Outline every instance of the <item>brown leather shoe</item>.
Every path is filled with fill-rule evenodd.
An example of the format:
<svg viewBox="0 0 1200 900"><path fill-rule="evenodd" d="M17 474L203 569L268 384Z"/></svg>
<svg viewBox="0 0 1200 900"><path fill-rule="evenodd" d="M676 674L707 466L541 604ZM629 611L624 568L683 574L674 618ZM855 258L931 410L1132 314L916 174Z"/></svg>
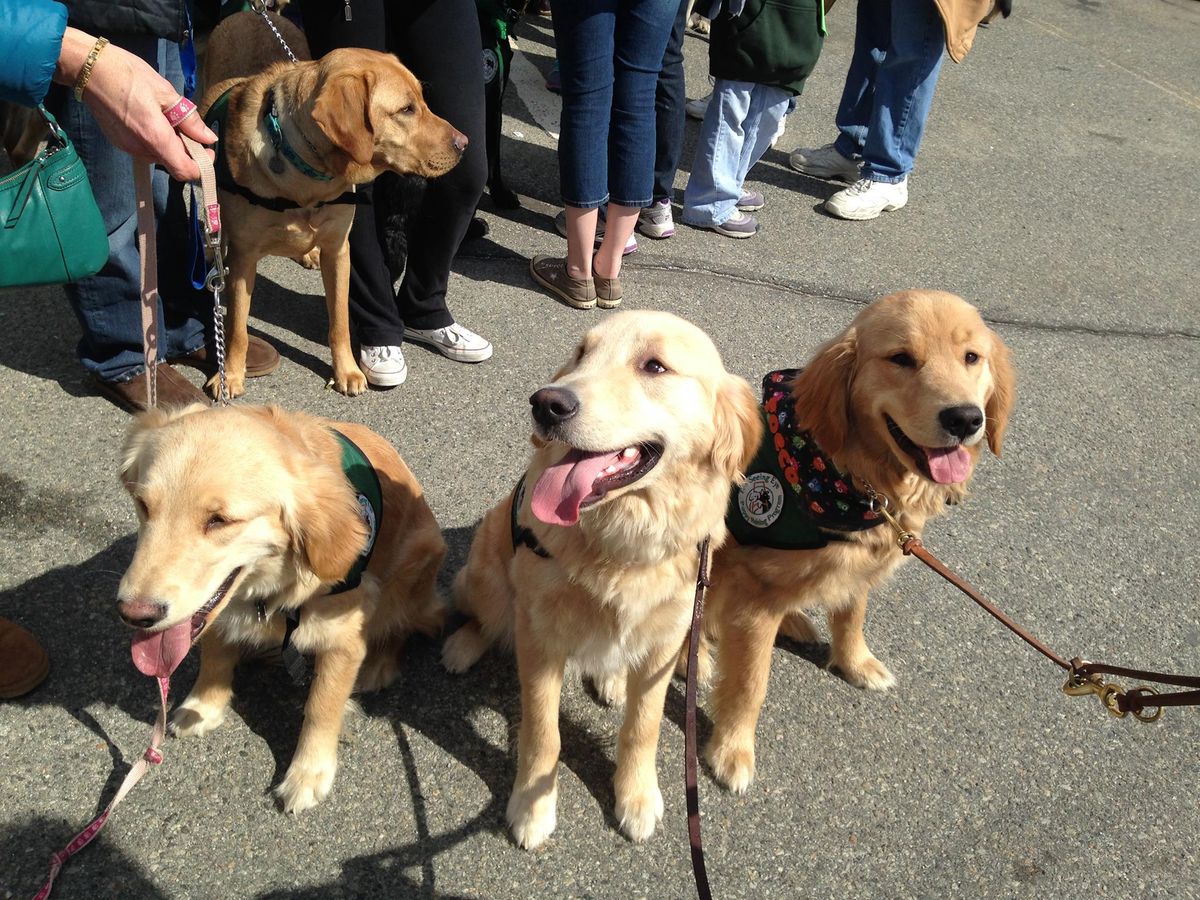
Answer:
<svg viewBox="0 0 1200 900"><path fill-rule="evenodd" d="M209 404L209 398L169 364L161 363L157 371L157 401L160 406L180 406L196 403ZM122 382L103 381L97 378L92 379L98 393L119 407L131 413L142 412L146 407L146 388L144 376L140 375L128 381Z"/></svg>
<svg viewBox="0 0 1200 900"><path fill-rule="evenodd" d="M29 632L8 619L0 618L0 699L7 700L19 697L31 691L44 681L49 671L49 659L44 649Z"/></svg>
<svg viewBox="0 0 1200 900"><path fill-rule="evenodd" d="M271 374L279 367L281 359L277 350L265 340L252 335L248 339L246 366L246 377L253 378ZM215 359L211 359L207 346L202 346L191 353L184 356L167 358L167 362L174 365L184 365L196 368L211 376L216 373Z"/></svg>

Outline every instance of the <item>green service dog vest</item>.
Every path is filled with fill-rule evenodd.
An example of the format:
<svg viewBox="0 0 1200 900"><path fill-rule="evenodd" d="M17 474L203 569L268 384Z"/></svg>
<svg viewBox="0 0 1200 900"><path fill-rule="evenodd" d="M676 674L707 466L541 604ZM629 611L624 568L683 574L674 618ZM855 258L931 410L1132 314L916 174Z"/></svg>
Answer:
<svg viewBox="0 0 1200 900"><path fill-rule="evenodd" d="M884 521L871 507L868 498L854 487L851 477L841 474L808 433L798 427L791 397L791 382L800 370L788 369L769 373L763 380L764 438L742 484L733 487L726 517L727 528L739 544L787 550L820 549L832 541L846 541L846 533L875 527Z"/></svg>

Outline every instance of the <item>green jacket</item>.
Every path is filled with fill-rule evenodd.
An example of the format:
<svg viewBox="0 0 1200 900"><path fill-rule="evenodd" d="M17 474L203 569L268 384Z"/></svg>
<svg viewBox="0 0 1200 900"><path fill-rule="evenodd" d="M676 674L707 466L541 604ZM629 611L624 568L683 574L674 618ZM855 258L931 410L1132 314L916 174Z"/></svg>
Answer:
<svg viewBox="0 0 1200 900"><path fill-rule="evenodd" d="M724 11L712 22L710 38L710 74L717 78L769 85L800 94L819 57L823 43L823 16L821 0L747 0L742 13L735 18Z"/></svg>

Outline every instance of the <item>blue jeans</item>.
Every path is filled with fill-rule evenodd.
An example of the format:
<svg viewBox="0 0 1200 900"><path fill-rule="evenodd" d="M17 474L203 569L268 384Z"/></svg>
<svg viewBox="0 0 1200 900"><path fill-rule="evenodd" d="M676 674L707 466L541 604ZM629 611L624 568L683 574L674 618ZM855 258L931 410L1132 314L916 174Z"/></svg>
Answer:
<svg viewBox="0 0 1200 900"><path fill-rule="evenodd" d="M836 118L839 135L834 146L844 157L863 159L862 177L894 184L904 180L913 167L931 105L944 53L945 41L943 22L932 0L859 0L854 51Z"/></svg>
<svg viewBox="0 0 1200 900"><path fill-rule="evenodd" d="M89 110L66 90L54 95L55 114L74 143L85 167L109 236L110 258L98 274L66 286L67 296L84 332L76 351L85 368L104 381L129 381L144 372L140 296L140 261L136 241L136 210L131 158L108 142ZM165 225L168 202L168 175L156 169L153 179L155 210L159 223L158 240L160 288L163 297L159 338L160 358L184 355L204 345L204 328L201 317L205 294L192 291L180 242L184 224L176 219L172 228ZM178 88L183 87L178 45L150 37L115 37L113 41L154 66ZM172 212L183 213L176 187Z"/></svg>
<svg viewBox="0 0 1200 900"><path fill-rule="evenodd" d="M690 226L709 227L722 224L734 215L749 170L765 153L792 103L793 93L777 87L717 78L702 125L691 174L685 191L682 218Z"/></svg>
<svg viewBox="0 0 1200 900"><path fill-rule="evenodd" d="M679 0L566 0L551 6L562 88L559 152L561 194L567 206L592 209L610 202L629 207L648 207L652 202L656 139L655 88L671 28L679 7Z"/></svg>
<svg viewBox="0 0 1200 900"><path fill-rule="evenodd" d="M684 79L683 44L689 0L680 0L664 54L662 68L657 80L655 94L656 126L656 147L653 184L653 197L655 201L673 199L675 177L683 148L686 117L685 110L686 96Z"/></svg>

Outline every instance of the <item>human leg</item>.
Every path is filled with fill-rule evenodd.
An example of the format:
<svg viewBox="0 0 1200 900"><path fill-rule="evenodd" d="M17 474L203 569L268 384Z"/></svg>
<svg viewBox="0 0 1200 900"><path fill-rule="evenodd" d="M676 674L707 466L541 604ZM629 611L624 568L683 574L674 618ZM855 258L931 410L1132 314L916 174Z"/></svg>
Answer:
<svg viewBox="0 0 1200 900"><path fill-rule="evenodd" d="M653 203L655 112L654 95L667 44L678 9L678 0L623 0L618 6L614 34L612 110L608 134L608 184L610 195L605 234L593 264L595 274L611 280L619 275L625 246L633 232L640 211Z"/></svg>
<svg viewBox="0 0 1200 900"><path fill-rule="evenodd" d="M944 32L941 17L932 0L892 0L890 15L890 38L885 56L876 74L872 115L863 149L863 177L894 184L904 180L912 168L931 106L944 54Z"/></svg>
<svg viewBox="0 0 1200 900"><path fill-rule="evenodd" d="M891 31L891 0L859 0L857 10L855 40L853 53L835 120L839 135L833 146L843 158L852 159L860 156L865 143L874 105L874 95L878 70L886 55Z"/></svg>
<svg viewBox="0 0 1200 900"><path fill-rule="evenodd" d="M682 217L687 224L706 228L720 225L736 214L736 206L741 193L742 182L739 176L746 140L745 128L751 107L752 94L755 87L752 83L717 78L712 98L704 119L690 177L685 192Z"/></svg>

